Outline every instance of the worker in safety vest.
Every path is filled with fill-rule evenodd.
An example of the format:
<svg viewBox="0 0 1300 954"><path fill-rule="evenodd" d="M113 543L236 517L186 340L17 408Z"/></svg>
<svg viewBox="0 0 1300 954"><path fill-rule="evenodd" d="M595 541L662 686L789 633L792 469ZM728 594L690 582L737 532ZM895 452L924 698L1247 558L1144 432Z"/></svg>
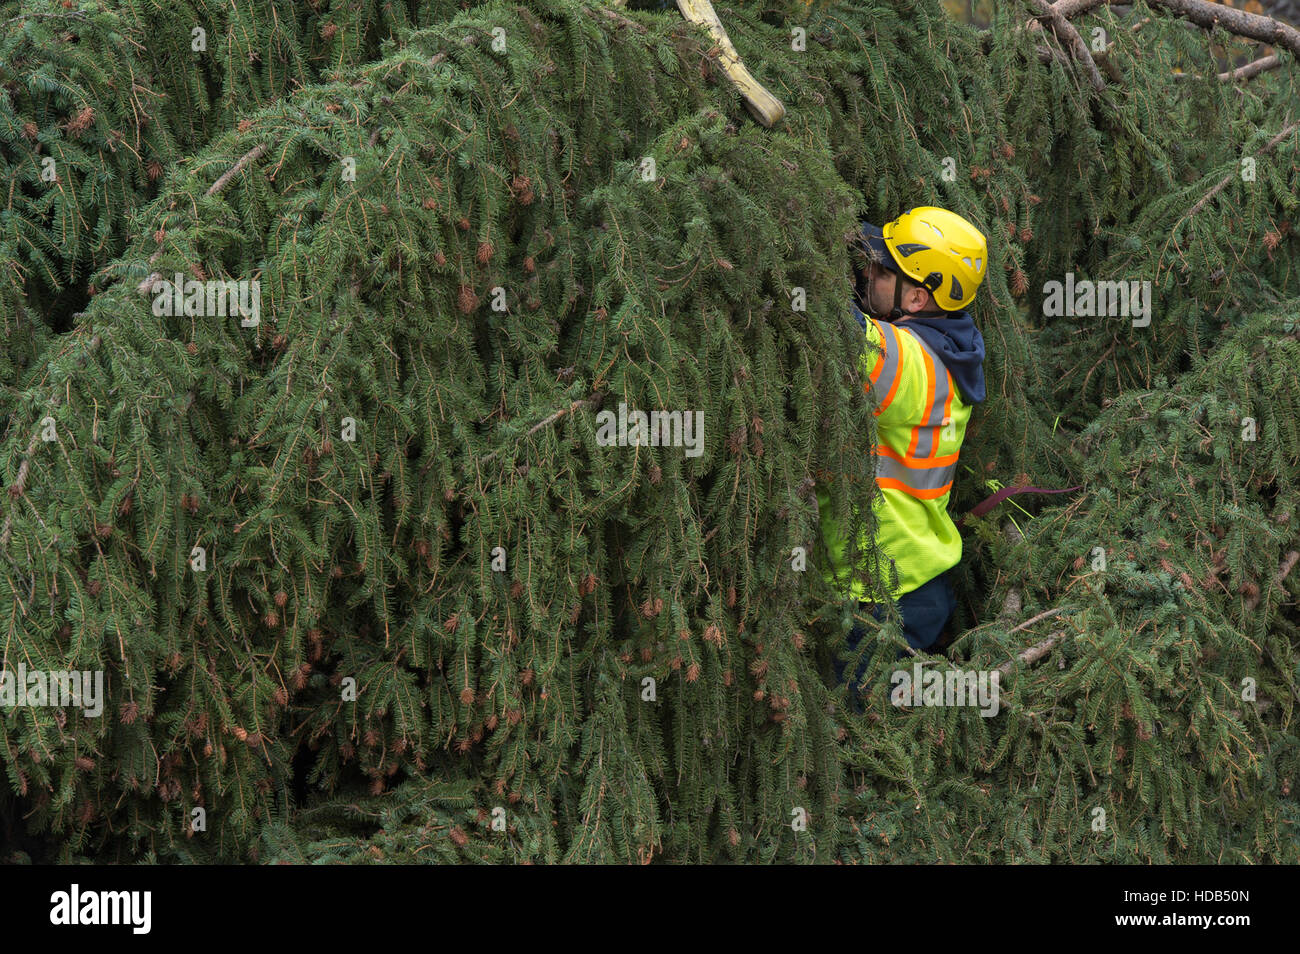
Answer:
<svg viewBox="0 0 1300 954"><path fill-rule="evenodd" d="M916 207L881 228L863 222L860 243L865 256L855 256L855 318L864 327L866 348L859 361L864 388L875 394L878 441L876 452L876 546L894 563L898 584L888 587L890 598L898 602L907 643L920 652L935 646L956 606L946 572L960 561L963 541L947 510L961 446L973 406L985 400L984 342L967 309L988 270L987 237L966 219L940 207ZM869 593L863 567L848 566L845 531L831 520L825 489L819 491L822 531L831 558L826 577L880 620L885 607L863 601ZM849 636L848 649L854 652L865 631L858 625ZM837 677L843 682L844 664L837 658ZM868 541L859 541L860 552L866 553ZM863 663L854 686L861 682Z"/></svg>

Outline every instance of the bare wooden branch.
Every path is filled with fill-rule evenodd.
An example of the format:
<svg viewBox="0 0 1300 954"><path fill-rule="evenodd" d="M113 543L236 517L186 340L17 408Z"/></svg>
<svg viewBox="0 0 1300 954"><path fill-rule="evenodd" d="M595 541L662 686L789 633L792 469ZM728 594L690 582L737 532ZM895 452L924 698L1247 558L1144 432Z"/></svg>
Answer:
<svg viewBox="0 0 1300 954"><path fill-rule="evenodd" d="M1148 0L1148 6L1165 9L1201 27L1208 29L1218 26L1230 33L1276 46L1280 46L1300 55L1300 30L1280 20L1260 14L1251 13L1209 0ZM1105 4L1116 4L1122 0L1057 0L1051 6L1054 12L1067 19L1083 14ZM1144 19L1134 29L1148 21Z"/></svg>
<svg viewBox="0 0 1300 954"><path fill-rule="evenodd" d="M1022 598L1019 589L1011 589L1007 592L998 620L1009 620L1020 614L1022 605Z"/></svg>
<svg viewBox="0 0 1300 954"><path fill-rule="evenodd" d="M1008 591L998 618L1000 621L1004 620L1008 621L1021 613L1022 597L1019 590L1013 588ZM1023 535L1013 521L1008 520L1003 524L1002 531L1005 538L1009 543L1014 544L1023 540Z"/></svg>
<svg viewBox="0 0 1300 954"><path fill-rule="evenodd" d="M1205 29L1221 28L1233 34L1287 49L1300 57L1300 30L1273 18L1236 9L1206 0L1147 0L1150 6L1164 9Z"/></svg>
<svg viewBox="0 0 1300 954"><path fill-rule="evenodd" d="M1218 74L1218 79L1224 81L1242 81L1247 80L1264 72L1278 67L1281 62L1280 57L1276 54L1272 54L1257 59L1234 70Z"/></svg>
<svg viewBox="0 0 1300 954"><path fill-rule="evenodd" d="M1256 59L1236 69L1219 73L1216 77L1218 81L1229 82L1235 82L1244 81L1279 66L1281 62L1280 58L1276 53ZM1174 80L1205 79L1201 74L1177 72L1173 74Z"/></svg>
<svg viewBox="0 0 1300 954"><path fill-rule="evenodd" d="M1106 88L1106 83L1081 36L1075 28L1056 7L1045 0L1029 0L1052 24L1054 32L1059 40L1070 43L1076 60L1081 63L1087 72L1094 89L1100 92Z"/></svg>
<svg viewBox="0 0 1300 954"><path fill-rule="evenodd" d="M1063 66L1068 66L1071 59L1057 48L1040 45L1035 45L1036 53L1040 62L1048 64L1054 61L1059 63Z"/></svg>
<svg viewBox="0 0 1300 954"><path fill-rule="evenodd" d="M1208 0L1149 0L1149 6L1164 10L1186 20L1190 24L1206 29L1220 28L1241 37L1284 48L1300 56L1300 30L1278 19L1233 8ZM1029 0L1041 11L1040 16L1049 18L1060 34L1058 18L1066 21L1105 4L1116 4L1121 0L1058 0L1050 5L1044 0ZM1235 82L1247 80L1281 65L1276 54L1262 57L1236 69L1218 74L1218 80ZM1030 31L1042 31L1042 26L1038 19L1027 21L1025 27ZM1135 32L1151 21L1151 17L1145 17L1130 28ZM1201 78L1196 74L1174 73L1177 79ZM1048 62L1039 46L1039 59ZM1108 73L1114 78L1114 72L1108 69Z"/></svg>
<svg viewBox="0 0 1300 954"><path fill-rule="evenodd" d="M1110 0L1056 0L1053 7L1062 17L1070 18L1088 12L1097 7L1110 2Z"/></svg>
<svg viewBox="0 0 1300 954"><path fill-rule="evenodd" d="M1067 19L1088 12L1097 7L1109 2L1111 0L1057 0L1050 5L1056 13ZM1042 25L1036 20L1031 20L1026 23L1026 28L1033 31L1042 29Z"/></svg>
<svg viewBox="0 0 1300 954"><path fill-rule="evenodd" d="M205 197L210 197L219 193L225 188L232 179L251 163L255 161L263 155L270 146L266 143L262 143L256 146L242 157L228 170L219 177L205 192Z"/></svg>
<svg viewBox="0 0 1300 954"><path fill-rule="evenodd" d="M1009 631L1009 633L1014 633L1025 629L1037 622L1043 619L1060 614L1060 613L1066 611L1062 608L1056 608L1046 611L1035 616Z"/></svg>
<svg viewBox="0 0 1300 954"><path fill-rule="evenodd" d="M599 7L595 8L583 7L586 12L598 12L607 18L612 20L622 26L632 29L636 32L644 34L648 31L645 26L636 22L608 7ZM612 5L622 10L626 5L626 0L622 2L617 2Z"/></svg>
<svg viewBox="0 0 1300 954"><path fill-rule="evenodd" d="M758 82L744 65L709 0L677 0L678 9L688 21L706 27L718 50L716 59L730 81L740 93L749 111L764 126L769 128L776 124L785 114L785 107L775 96Z"/></svg>
<svg viewBox="0 0 1300 954"><path fill-rule="evenodd" d="M997 670L1005 676L1009 676L1015 667L1017 661L1026 666L1036 663L1048 654L1065 637L1065 631L1057 631L1041 642L1029 647L1018 654L1015 660L1009 661L998 666Z"/></svg>

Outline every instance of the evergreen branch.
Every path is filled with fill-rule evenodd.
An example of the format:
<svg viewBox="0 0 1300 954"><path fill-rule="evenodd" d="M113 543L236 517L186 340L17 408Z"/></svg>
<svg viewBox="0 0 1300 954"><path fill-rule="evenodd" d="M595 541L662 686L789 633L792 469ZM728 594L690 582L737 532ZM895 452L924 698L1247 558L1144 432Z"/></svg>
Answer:
<svg viewBox="0 0 1300 954"><path fill-rule="evenodd" d="M1029 647L1018 654L1015 660L1011 660L998 666L997 670L1005 676L1010 675L1017 661L1027 666L1032 665L1047 655L1065 637L1065 631L1058 631L1041 642Z"/></svg>
<svg viewBox="0 0 1300 954"><path fill-rule="evenodd" d="M559 409L531 427L523 436L520 441L529 437L546 427L554 424L566 416L582 407L595 406L603 397L603 393L574 401L567 407ZM485 455L479 462L483 466L508 448L499 448ZM517 447L519 442L512 446Z"/></svg>
<svg viewBox="0 0 1300 954"><path fill-rule="evenodd" d="M1058 631L1043 641L1021 652L1016 658L1025 665L1032 665L1048 653L1065 635L1064 631ZM1018 612L1021 605L1021 595L1019 590L1011 589L1007 595L998 621L1004 620ZM1008 635L1024 630L1042 620L1065 612L1065 607L1057 607L1043 612L1018 625L1009 631ZM1023 533L1011 521L1003 525L1004 534L1010 544L1023 541ZM997 670L1008 676L1014 666L1014 660L1000 665Z"/></svg>
<svg viewBox="0 0 1300 954"><path fill-rule="evenodd" d="M15 501L24 494L30 470L30 462L37 448L42 441L38 432L30 441L23 461L19 468L15 481L8 489L9 497ZM3 526L0 530L0 548L6 547L11 537L12 512L6 516ZM97 348L101 340L99 334L95 334L90 341L86 352L87 356ZM57 391L51 399L50 410L56 409L60 402Z"/></svg>
<svg viewBox="0 0 1300 954"><path fill-rule="evenodd" d="M911 200L910 187L874 171L927 163L915 116L962 114L953 153L980 150L984 130L1007 161L952 185L958 209L1043 250L1006 249L1020 286L1036 257L1102 275L1163 273L1164 253L1148 239L1185 213L1242 151L1236 115L1176 96L1162 56L1129 58L1133 37L1204 46L1200 26L1164 12L1118 27L1099 0L1056 0L1051 11L1104 23L1117 41L1110 56L1087 46L1108 87L1106 114L1060 107L1055 95L1086 96L1084 70L1052 16L1018 5L994 69L968 52L970 31L904 7L882 12L840 5L822 57L776 56L774 78L800 95L800 128L776 153L698 103L731 98L709 40L674 17L637 17L612 0L549 0L521 5L511 61L466 47L453 71L434 47L470 22L476 43L497 19L435 0L411 24L435 29L392 54L348 43L321 68L273 81L253 60L307 57L319 28L241 16L229 74L192 90L184 37L153 4L135 22L167 45L84 95L86 68L114 58L37 36L17 39L73 59L34 77L5 133L13 145L83 102L97 113L74 157L64 212L30 202L5 236L15 263L1 289L22 320L0 371L29 403L13 405L1 523L5 626L33 667L72 657L101 669L114 636L129 667L104 700L123 726L106 736L89 722L52 753L47 723L24 725L5 752L10 790L50 789L28 828L120 862L147 850L174 860L227 860L269 847L294 860L623 861L951 860L965 850L984 863L1116 860L1294 862L1300 855L1273 780L1295 776L1286 718L1297 695L1287 604L1300 579L1300 543L1264 549L1296 502L1284 480L1300 447L1300 345L1274 327L1300 305L1270 300L1289 285L1293 230L1277 222L1262 243L1210 234L1202 267L1174 294L1158 346L1124 351L1086 325L1039 353L1020 344L1023 315L989 315L989 337L1004 340L998 420L981 439L981 455L1018 468L1059 446L1102 495L1030 524L988 522L972 577L1005 581L960 641L1018 685L1011 720L932 711L930 733L891 718L836 756L840 717L825 710L817 665L786 648L762 653L754 630L806 631L807 587L762 566L811 534L791 512L815 487L795 482L822 462L849 469L815 512L862 524L849 479L871 482L860 368L834 315L751 327L777 288L843 285L840 232L873 190L873 210ZM163 244L127 221L149 207L169 207L166 249L264 265L263 282L302 317L303 338L336 335L337 348L296 340L281 369L231 343L222 322L196 322L196 344L216 361L205 381L149 321L84 360L93 330L60 341L83 262L131 279ZM586 453L592 413L619 390L646 408L697 402L738 447L683 465L670 453L633 498L644 455ZM1267 393L1283 427L1250 462L1202 456L1227 411ZM337 190L324 133L311 119L323 98L351 120L336 130L371 156L384 136L387 174ZM362 429L355 455L302 444L324 387L342 391ZM1192 578L1204 544L1184 528L1223 525L1206 571L1278 586L1251 613ZM514 280L522 257L530 315L500 332L472 316L482 283ZM242 529L215 574L195 579L182 568L198 514ZM1202 347L1214 324L1263 306L1211 289L1233 264L1248 266L1269 306L1229 342ZM46 364L65 392L54 415L74 431L38 469L18 423L51 404ZM1104 842L1076 835L1076 805L1106 780L1131 825ZM134 142L94 136L132 123L111 92L132 89L134 74L156 76L163 105ZM198 783L210 794L211 859L199 857L151 792L189 804ZM305 106L282 132L231 138L232 113L288 98ZM1093 630L1082 555L1099 541L1136 550L1106 574ZM281 821L275 786L302 767L331 804ZM505 838L480 837L468 815L492 791L519 804ZM796 792L825 834L772 838L772 811ZM629 181L624 159L669 145L674 164L663 190ZM719 11L755 50L781 46L780 26L743 9ZM1260 717L1225 712L1240 660L1257 661ZM1299 115L1267 97L1246 146L1254 153ZM633 677L676 672L667 706L642 706ZM56 518L80 494L100 518L70 539ZM881 776L844 806L831 800L854 762ZM104 201L70 190L94 179L97 148L114 183ZM197 165L156 192L138 173L157 154L148 182L179 158ZM1260 208L1289 198L1287 169L1269 168ZM923 814L902 803L859 824L882 791L926 801ZM366 702L347 706L327 687L356 672ZM94 290L83 327L113 321L114 301ZM1050 82L999 92L1017 62ZM1087 223L1110 222L1137 248L1093 239ZM257 165L274 147L284 173L269 190ZM787 724L754 732L753 696ZM734 557L718 588L700 549ZM743 452L750 430L766 419L767 454ZM511 571L490 576L482 557L501 543ZM387 4L361 0L341 39ZM104 525L118 545L80 560ZM1096 418L1079 448L1056 432ZM23 302L46 313L51 335L30 328ZM817 636L835 629L838 601L826 600ZM329 314L339 300L364 310L364 323ZM232 170L235 147L270 144ZM1054 422L1032 408L1065 393ZM907 69L920 81L905 92L886 79ZM993 267L987 288L996 303L1008 285ZM1043 162L1042 129L1058 144Z"/></svg>
<svg viewBox="0 0 1300 954"><path fill-rule="evenodd" d="M238 173L262 156L269 148L269 143L261 143L249 151L224 173L205 191L204 196L209 197L219 194ZM157 281L161 279L161 275L153 271L140 284L136 290L141 294L151 293ZM163 250L161 246L149 258L148 265L152 266L160 256ZM371 137L371 146L379 134L377 129Z"/></svg>
<svg viewBox="0 0 1300 954"><path fill-rule="evenodd" d="M85 11L77 10L69 12L39 12L35 11L24 13L0 22L0 26L7 26L25 20L80 20L85 22L87 18Z"/></svg>
<svg viewBox="0 0 1300 954"><path fill-rule="evenodd" d="M1275 575L1273 581L1274 586L1281 586L1300 560L1300 551L1292 550L1287 553L1282 562L1278 571ZM1255 610L1262 598L1262 590L1248 597L1245 604L1247 610Z"/></svg>
<svg viewBox="0 0 1300 954"><path fill-rule="evenodd" d="M1217 195L1228 186L1235 176L1235 172L1226 176L1201 198L1180 221L1194 216L1200 211ZM1300 127L1300 121L1287 126L1259 151L1261 156L1267 154L1291 133Z"/></svg>
<svg viewBox="0 0 1300 954"><path fill-rule="evenodd" d="M262 143L256 146L242 157L229 169L216 180L205 192L205 197L210 197L220 193L238 173L262 156L269 148L269 143Z"/></svg>
<svg viewBox="0 0 1300 954"><path fill-rule="evenodd" d="M32 439L28 446L25 457L20 466L15 482L9 488L9 496L15 500L23 494L25 490L31 456L35 453L36 448L39 443L39 435ZM0 536L0 548L7 545L11 535L11 515L6 517Z"/></svg>
<svg viewBox="0 0 1300 954"><path fill-rule="evenodd" d="M1043 64L1049 64L1053 62L1066 66L1070 63L1070 58L1059 50L1049 46L1035 45L1036 58ZM982 30L980 37L981 47L986 53L991 50L993 43L993 30ZM1032 31L1042 32L1042 26L1035 18L1027 21L1026 28ZM1112 76L1119 81L1123 76Z"/></svg>
<svg viewBox="0 0 1300 954"><path fill-rule="evenodd" d="M1031 3L1041 11L1041 15L1050 19L1057 38L1068 40L1077 60L1081 62L1087 71L1093 86L1099 92L1105 89L1105 81L1077 30L1053 5L1044 0L1030 0Z"/></svg>

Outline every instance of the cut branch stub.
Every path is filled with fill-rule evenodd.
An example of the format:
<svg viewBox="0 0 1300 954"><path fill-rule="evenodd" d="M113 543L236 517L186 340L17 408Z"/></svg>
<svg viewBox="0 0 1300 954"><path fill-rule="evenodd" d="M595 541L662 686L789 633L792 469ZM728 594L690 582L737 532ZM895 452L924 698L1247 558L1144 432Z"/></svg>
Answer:
<svg viewBox="0 0 1300 954"><path fill-rule="evenodd" d="M782 119L786 111L783 104L754 78L744 65L712 6L710 0L677 0L678 9L688 21L706 27L715 43L720 49L717 60L730 81L740 93L748 109L763 126L770 128Z"/></svg>

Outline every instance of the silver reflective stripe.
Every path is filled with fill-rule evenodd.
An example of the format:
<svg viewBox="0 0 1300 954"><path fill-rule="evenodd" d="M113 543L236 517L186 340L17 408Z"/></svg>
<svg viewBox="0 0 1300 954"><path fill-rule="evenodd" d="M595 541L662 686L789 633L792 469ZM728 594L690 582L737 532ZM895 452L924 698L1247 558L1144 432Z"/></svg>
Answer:
<svg viewBox="0 0 1300 954"><path fill-rule="evenodd" d="M955 478L956 467L955 463L939 467L908 467L891 457L878 453L877 458L876 477L896 480L915 490L937 490L952 482Z"/></svg>
<svg viewBox="0 0 1300 954"><path fill-rule="evenodd" d="M889 389L898 372L900 359L901 343L898 339L897 331L888 322L879 322L878 326L881 330L882 340L885 350L881 372L872 384L872 388L878 403L883 403L889 395Z"/></svg>
<svg viewBox="0 0 1300 954"><path fill-rule="evenodd" d="M950 393L949 376L945 365L929 345L918 335L911 335L929 357L934 370L934 398L928 419L918 426L918 435L914 458L928 458L938 455L939 439L939 428L945 424L944 409L948 402Z"/></svg>

